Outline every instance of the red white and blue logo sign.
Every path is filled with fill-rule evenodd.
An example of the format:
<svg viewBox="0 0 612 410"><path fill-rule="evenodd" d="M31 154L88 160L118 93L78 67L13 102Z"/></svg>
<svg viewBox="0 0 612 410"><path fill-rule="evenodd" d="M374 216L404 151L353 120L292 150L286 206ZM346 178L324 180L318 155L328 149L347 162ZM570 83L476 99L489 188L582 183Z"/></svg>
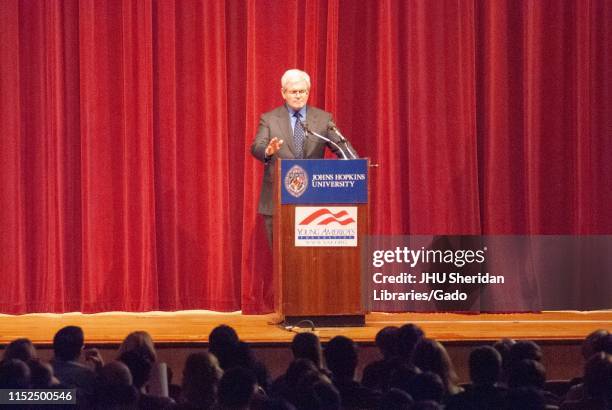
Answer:
<svg viewBox="0 0 612 410"><path fill-rule="evenodd" d="M353 247L357 246L357 207L345 206L339 207L295 207L295 246L320 247Z"/></svg>

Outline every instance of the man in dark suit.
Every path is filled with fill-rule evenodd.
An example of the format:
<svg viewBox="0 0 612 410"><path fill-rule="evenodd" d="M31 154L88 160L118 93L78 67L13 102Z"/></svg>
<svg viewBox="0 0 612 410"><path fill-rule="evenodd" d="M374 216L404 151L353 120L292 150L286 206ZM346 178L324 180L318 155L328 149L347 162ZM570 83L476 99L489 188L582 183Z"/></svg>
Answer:
<svg viewBox="0 0 612 410"><path fill-rule="evenodd" d="M274 214L273 187L276 159L319 159L324 157L325 147L327 146L340 158L357 158L357 154L348 142L344 141L336 131L331 114L322 110L307 105L311 83L308 74L300 70L292 69L285 72L281 80L281 93L285 101L284 105L262 115L260 121L257 133L251 147L251 152L253 156L264 163L265 168L259 203L258 212L264 216L267 236L270 244L272 243L272 215ZM333 142L328 142L314 135L317 134Z"/></svg>

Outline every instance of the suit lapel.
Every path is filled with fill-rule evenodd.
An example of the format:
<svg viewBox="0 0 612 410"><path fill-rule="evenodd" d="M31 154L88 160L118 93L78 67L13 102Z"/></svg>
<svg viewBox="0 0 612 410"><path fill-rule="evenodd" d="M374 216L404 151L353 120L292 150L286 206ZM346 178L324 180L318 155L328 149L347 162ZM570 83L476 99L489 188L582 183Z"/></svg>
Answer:
<svg viewBox="0 0 612 410"><path fill-rule="evenodd" d="M309 129L318 132L316 130L320 129L320 117L315 110L308 106L307 111L306 118ZM306 140L304 146L304 157L308 158L315 148L319 142L319 138L311 135Z"/></svg>
<svg viewBox="0 0 612 410"><path fill-rule="evenodd" d="M293 139L293 133L288 113L286 107L282 106L277 111L276 115L279 123L279 127L282 133L280 137L284 140L284 144L287 146L294 156L296 155L295 147Z"/></svg>

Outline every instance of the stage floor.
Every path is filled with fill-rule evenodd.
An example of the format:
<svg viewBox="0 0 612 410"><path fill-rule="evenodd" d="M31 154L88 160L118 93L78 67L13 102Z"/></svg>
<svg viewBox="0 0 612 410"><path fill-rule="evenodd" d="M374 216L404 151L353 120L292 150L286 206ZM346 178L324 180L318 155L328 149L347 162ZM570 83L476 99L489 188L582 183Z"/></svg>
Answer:
<svg viewBox="0 0 612 410"><path fill-rule="evenodd" d="M219 324L228 324L235 328L242 340L256 344L287 344L295 334L271 323L273 315L243 315L239 312L231 313L221 313L206 311L182 311L178 312L152 312L140 313L110 312L94 314L69 313L65 314L54 314L0 315L0 343L5 344L19 337L27 337L35 343L44 345L51 343L54 333L63 326L74 325L83 327L88 344L118 344L130 331L145 330L149 332L157 344L169 344L196 345L206 343L210 331ZM612 311L580 312L579 311L510 314L403 313L399 314L374 313L366 315L366 326L357 328L317 328L321 340L325 341L336 335L344 335L362 343L372 343L377 332L383 327L393 325L397 326L410 322L417 324L423 328L428 336L444 342L468 342L497 340L503 337L537 340L559 340L578 341L595 329L612 329Z"/></svg>

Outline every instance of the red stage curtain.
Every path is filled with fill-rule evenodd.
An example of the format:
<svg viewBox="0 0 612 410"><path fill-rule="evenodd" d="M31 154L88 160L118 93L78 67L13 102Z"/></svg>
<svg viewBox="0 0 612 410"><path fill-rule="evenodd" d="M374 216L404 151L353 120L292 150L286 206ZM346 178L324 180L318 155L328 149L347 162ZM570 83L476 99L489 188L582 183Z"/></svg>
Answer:
<svg viewBox="0 0 612 410"><path fill-rule="evenodd" d="M286 68L303 67L313 76L312 103L335 113L337 122L359 152L380 166L372 169L372 216L374 233L494 234L499 233L612 233L612 160L612 2L608 0L538 1L365 0L218 1L56 0L0 1L0 275L0 311L5 313L126 310L131 311L197 309L267 313L272 304L270 255L256 210L262 167L248 152L260 114L280 104L280 77Z"/></svg>

